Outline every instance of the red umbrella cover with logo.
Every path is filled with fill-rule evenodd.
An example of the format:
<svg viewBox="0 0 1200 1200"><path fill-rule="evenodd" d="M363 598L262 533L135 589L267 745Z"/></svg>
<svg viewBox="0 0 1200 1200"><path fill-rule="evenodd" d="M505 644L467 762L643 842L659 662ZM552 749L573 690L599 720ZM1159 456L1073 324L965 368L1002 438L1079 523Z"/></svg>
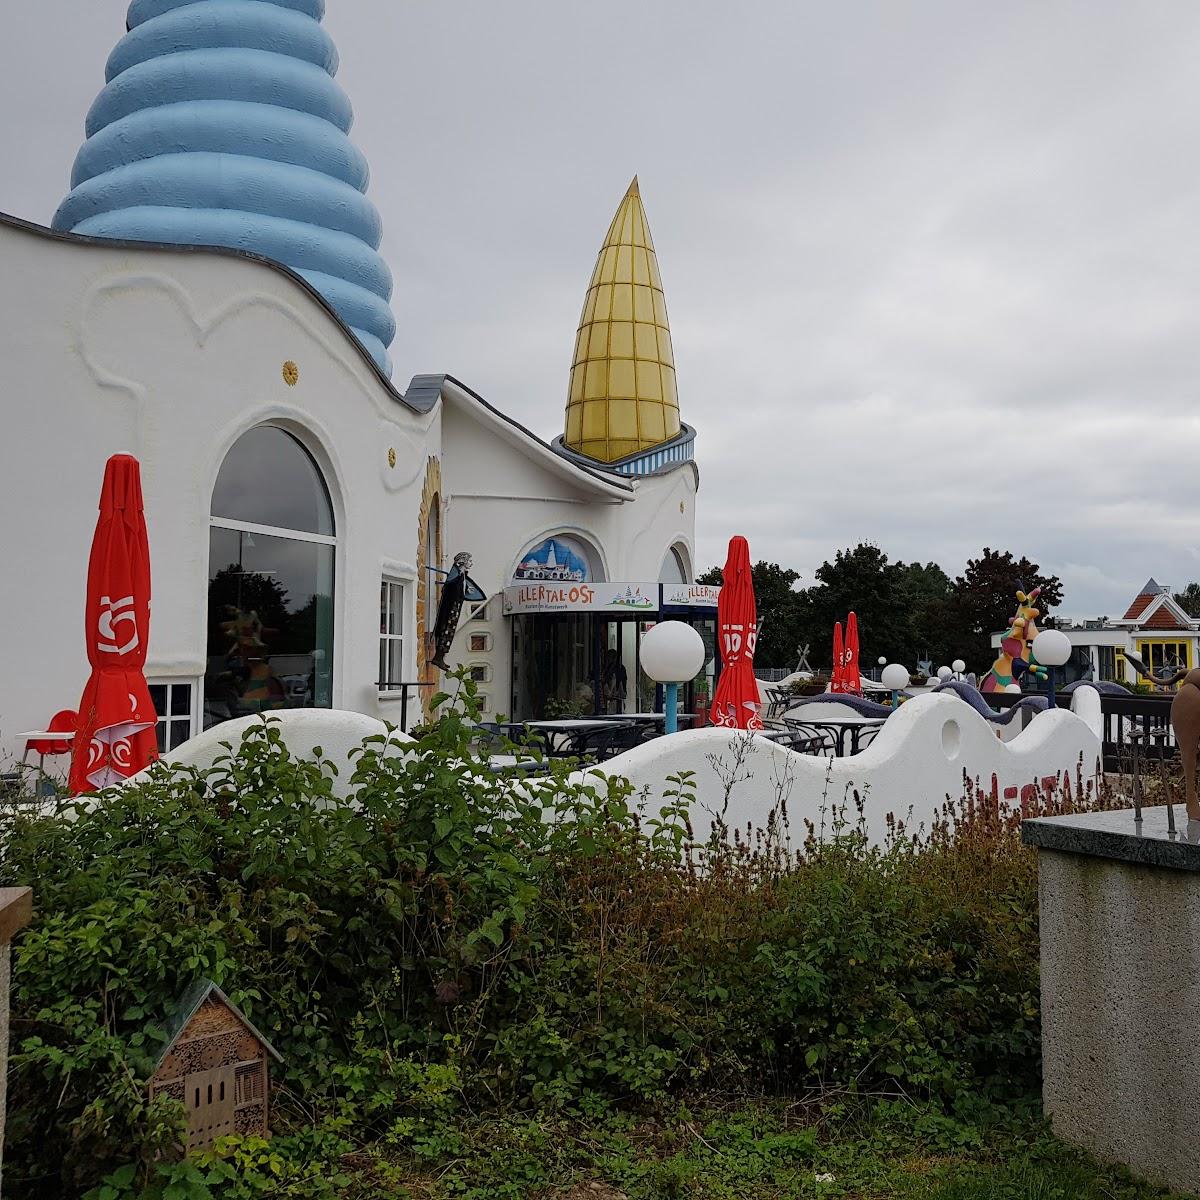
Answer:
<svg viewBox="0 0 1200 1200"><path fill-rule="evenodd" d="M757 631L756 607L748 545L744 537L736 536L730 539L723 575L723 585L718 598L718 641L723 667L711 708L712 725L751 730L763 730L763 723L760 714L761 703L758 685L752 669Z"/></svg>
<svg viewBox="0 0 1200 1200"><path fill-rule="evenodd" d="M156 717L144 674L149 630L150 600L149 554L138 461L130 455L116 454L106 464L98 519L89 561L85 620L88 658L92 669L79 708L79 722L73 748L69 786L76 793L97 790L132 776L157 758Z"/></svg>
<svg viewBox="0 0 1200 1200"><path fill-rule="evenodd" d="M839 621L835 623L833 638L833 654L829 692L834 693L840 693L845 691L845 674L844 670L845 658L842 625Z"/></svg>
<svg viewBox="0 0 1200 1200"><path fill-rule="evenodd" d="M844 658L843 691L858 695L862 695L862 687L859 660L860 651L858 625L856 613L852 611L848 614Z"/></svg>

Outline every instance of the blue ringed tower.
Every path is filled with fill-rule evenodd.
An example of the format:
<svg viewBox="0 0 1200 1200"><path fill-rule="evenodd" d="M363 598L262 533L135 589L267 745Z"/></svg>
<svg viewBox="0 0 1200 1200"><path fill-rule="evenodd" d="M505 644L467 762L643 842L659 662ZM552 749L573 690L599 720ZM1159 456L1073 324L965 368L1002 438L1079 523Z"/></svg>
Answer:
<svg viewBox="0 0 1200 1200"><path fill-rule="evenodd" d="M388 376L392 370L387 350L396 330L390 306L391 275L378 250L383 230L378 212L365 195L369 176L366 160L348 138L353 109L337 81L338 51L321 25L325 0L133 0L128 9L127 32L107 59L106 84L87 113L84 142L74 162L70 192L53 218L54 229L99 237L228 247L272 258L299 273L326 299Z"/></svg>

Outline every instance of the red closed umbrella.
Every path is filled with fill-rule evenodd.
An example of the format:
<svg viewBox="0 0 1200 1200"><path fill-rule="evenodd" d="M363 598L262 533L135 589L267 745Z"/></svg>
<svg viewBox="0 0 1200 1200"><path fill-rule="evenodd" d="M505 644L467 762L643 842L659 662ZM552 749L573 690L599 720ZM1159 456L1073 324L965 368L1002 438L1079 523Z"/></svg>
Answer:
<svg viewBox="0 0 1200 1200"><path fill-rule="evenodd" d="M843 691L858 695L862 695L861 675L859 665L859 633L856 613L852 611L848 615L844 659Z"/></svg>
<svg viewBox="0 0 1200 1200"><path fill-rule="evenodd" d="M71 762L70 787L75 793L96 790L128 778L157 758L156 716L144 675L149 629L150 595L149 556L138 461L128 454L116 454L106 463L97 524L89 560L85 623L88 657L92 670L83 693Z"/></svg>
<svg viewBox="0 0 1200 1200"><path fill-rule="evenodd" d="M761 702L758 684L752 669L757 632L757 620L748 543L743 536L734 536L729 543L726 563L723 572L723 585L718 598L718 638L722 663L722 671L711 707L711 718L713 725L751 730L763 730L763 723L760 714Z"/></svg>
<svg viewBox="0 0 1200 1200"><path fill-rule="evenodd" d="M834 693L842 693L845 689L845 654L843 640L842 623L839 621L835 623L833 639L833 656L829 692Z"/></svg>

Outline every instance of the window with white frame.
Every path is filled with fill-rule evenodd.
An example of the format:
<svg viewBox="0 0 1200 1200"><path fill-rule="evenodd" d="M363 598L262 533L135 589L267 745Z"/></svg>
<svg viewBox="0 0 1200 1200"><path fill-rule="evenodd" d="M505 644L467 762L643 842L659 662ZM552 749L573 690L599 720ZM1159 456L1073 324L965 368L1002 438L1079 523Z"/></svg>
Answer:
<svg viewBox="0 0 1200 1200"><path fill-rule="evenodd" d="M194 735L196 718L196 683L192 680L148 680L150 698L158 715L157 728L157 741L160 754L174 749Z"/></svg>
<svg viewBox="0 0 1200 1200"><path fill-rule="evenodd" d="M381 582L380 605L380 635L378 688L381 693L401 692L404 666L404 617L406 598L405 583L385 577Z"/></svg>

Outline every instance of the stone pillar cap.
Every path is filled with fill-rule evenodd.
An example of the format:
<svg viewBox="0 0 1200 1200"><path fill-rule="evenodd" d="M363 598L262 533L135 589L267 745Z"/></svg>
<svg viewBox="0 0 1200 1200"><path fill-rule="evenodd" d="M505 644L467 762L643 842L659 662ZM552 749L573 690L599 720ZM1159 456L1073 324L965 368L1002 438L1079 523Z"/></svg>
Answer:
<svg viewBox="0 0 1200 1200"><path fill-rule="evenodd" d="M0 891L0 945L8 944L19 930L29 923L32 917L33 907L33 896L31 887L2 887Z"/></svg>

